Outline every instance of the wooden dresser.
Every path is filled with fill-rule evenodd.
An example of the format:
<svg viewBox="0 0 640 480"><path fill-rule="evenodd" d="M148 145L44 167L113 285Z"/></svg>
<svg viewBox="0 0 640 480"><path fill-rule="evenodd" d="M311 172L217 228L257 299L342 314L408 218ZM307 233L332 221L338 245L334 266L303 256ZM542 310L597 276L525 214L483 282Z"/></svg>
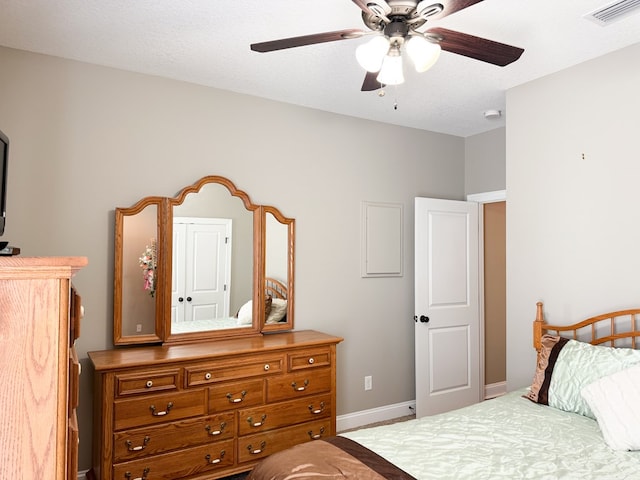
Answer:
<svg viewBox="0 0 640 480"><path fill-rule="evenodd" d="M248 470L262 457L296 444L335 434L336 424L336 347L341 338L313 331L295 331L252 337L220 340L206 343L116 349L88 353L95 368L94 412L93 477L102 480L213 479Z"/></svg>
<svg viewBox="0 0 640 480"><path fill-rule="evenodd" d="M77 478L78 435L77 418L79 365L74 345L79 333L81 310L80 299L71 285L71 277L88 262L85 257L0 257L0 405L2 409L2 426L0 430L0 479L13 479L64 480Z"/></svg>

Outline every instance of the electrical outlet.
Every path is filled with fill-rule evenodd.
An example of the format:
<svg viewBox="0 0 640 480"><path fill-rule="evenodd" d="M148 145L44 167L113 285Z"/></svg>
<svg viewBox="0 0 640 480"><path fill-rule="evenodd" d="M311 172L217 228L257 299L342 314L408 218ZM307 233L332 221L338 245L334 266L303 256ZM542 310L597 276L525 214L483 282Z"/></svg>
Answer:
<svg viewBox="0 0 640 480"><path fill-rule="evenodd" d="M138 333L142 332L142 324L136 324L136 332Z"/></svg>
<svg viewBox="0 0 640 480"><path fill-rule="evenodd" d="M365 391L372 390L372 376L365 376L364 379L364 387Z"/></svg>

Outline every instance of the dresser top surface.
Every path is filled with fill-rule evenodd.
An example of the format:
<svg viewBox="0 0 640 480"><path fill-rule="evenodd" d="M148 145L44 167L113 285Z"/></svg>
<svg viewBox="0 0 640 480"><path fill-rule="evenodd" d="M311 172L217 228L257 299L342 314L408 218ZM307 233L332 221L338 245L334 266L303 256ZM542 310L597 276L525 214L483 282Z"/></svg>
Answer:
<svg viewBox="0 0 640 480"><path fill-rule="evenodd" d="M68 278L72 277L76 272L88 264L88 259L85 257L33 257L5 256L0 258L0 278L4 279L28 277L32 276L36 273L41 276Z"/></svg>
<svg viewBox="0 0 640 480"><path fill-rule="evenodd" d="M149 346L130 348L119 348L108 350L88 352L90 358L96 371L156 365L160 363L202 360L228 356L272 351L298 347L311 347L321 345L341 343L343 338L311 330L297 331L274 333L257 336L178 345Z"/></svg>

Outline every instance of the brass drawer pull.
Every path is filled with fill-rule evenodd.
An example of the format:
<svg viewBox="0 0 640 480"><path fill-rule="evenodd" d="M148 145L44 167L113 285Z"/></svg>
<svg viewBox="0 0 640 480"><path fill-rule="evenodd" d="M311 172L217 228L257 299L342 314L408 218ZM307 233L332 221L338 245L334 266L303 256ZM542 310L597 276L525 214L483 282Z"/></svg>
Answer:
<svg viewBox="0 0 640 480"><path fill-rule="evenodd" d="M166 410L156 412L156 408L154 404L149 407L153 416L163 416L167 415L173 406L173 402L169 402L167 405Z"/></svg>
<svg viewBox="0 0 640 480"><path fill-rule="evenodd" d="M296 382L292 382L291 385L293 387L294 391L304 391L309 384L309 380L307 379L305 380L304 381L303 386L298 387Z"/></svg>
<svg viewBox="0 0 640 480"><path fill-rule="evenodd" d="M132 443L130 440L126 440L125 444L127 445L127 448L129 452L135 452L140 451L145 449L150 440L150 436L145 436L143 440L143 441L142 445L137 445L139 446L132 447Z"/></svg>
<svg viewBox="0 0 640 480"><path fill-rule="evenodd" d="M260 448L254 450L251 444L250 443L247 447L247 450L252 454L254 455L262 453L266 445L266 441L262 441L260 445Z"/></svg>
<svg viewBox="0 0 640 480"><path fill-rule="evenodd" d="M204 376L205 380L210 380L212 377L211 373L207 372Z"/></svg>
<svg viewBox="0 0 640 480"><path fill-rule="evenodd" d="M308 434L312 440L317 440L321 438L323 436L325 429L324 427L321 427L319 433L314 435L312 430L308 431Z"/></svg>
<svg viewBox="0 0 640 480"><path fill-rule="evenodd" d="M233 394L229 393L227 393L226 397L229 401L231 403L239 403L243 401L247 393L246 391L242 391L241 393L241 397L235 398L233 398Z"/></svg>
<svg viewBox="0 0 640 480"><path fill-rule="evenodd" d="M223 450L220 452L220 456L218 458L212 459L212 456L209 454L206 455L205 458L208 464L216 464L220 463L225 455L225 450Z"/></svg>
<svg viewBox="0 0 640 480"><path fill-rule="evenodd" d="M145 480L147 479L147 476L150 470L148 467L143 470L143 474L142 477L132 478L134 479L130 478L132 477L132 473L127 471L124 476L129 480Z"/></svg>
<svg viewBox="0 0 640 480"><path fill-rule="evenodd" d="M145 385L146 388L151 388L153 385L153 381L149 380L148 380Z"/></svg>
<svg viewBox="0 0 640 480"><path fill-rule="evenodd" d="M308 408L310 412L311 413L315 415L322 413L324 409L325 405L324 401L320 403L320 408L314 410L314 409L313 405L309 405Z"/></svg>
<svg viewBox="0 0 640 480"><path fill-rule="evenodd" d="M313 365L315 361L313 357L311 357L308 359L308 363L312 365L312 363Z"/></svg>
<svg viewBox="0 0 640 480"><path fill-rule="evenodd" d="M214 430L212 431L210 426L208 424L205 428L211 436L216 436L221 435L226 427L226 422L221 422L219 430Z"/></svg>
<svg viewBox="0 0 640 480"><path fill-rule="evenodd" d="M253 423L253 418L248 416L247 421L251 426L256 428L261 427L264 423L267 417L267 415L265 414L263 414L260 422Z"/></svg>

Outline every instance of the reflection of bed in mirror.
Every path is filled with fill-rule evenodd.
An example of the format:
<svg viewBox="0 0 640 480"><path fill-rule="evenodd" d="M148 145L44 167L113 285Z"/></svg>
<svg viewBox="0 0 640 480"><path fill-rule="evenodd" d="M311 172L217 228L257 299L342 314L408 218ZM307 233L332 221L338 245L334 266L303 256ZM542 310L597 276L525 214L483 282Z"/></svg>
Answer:
<svg viewBox="0 0 640 480"><path fill-rule="evenodd" d="M286 286L282 282L270 277L265 277L265 290L266 304L270 302L270 309L265 304L265 311L269 310L265 317L265 324L275 324L287 321L286 315L288 304L288 291Z"/></svg>
<svg viewBox="0 0 640 480"><path fill-rule="evenodd" d="M181 322L172 324L172 333L179 333L204 331L227 328L247 327L252 325L252 301L250 300L245 303L233 317L209 319L203 319ZM286 322L288 289L283 283L273 278L265 277L265 324L274 324Z"/></svg>

